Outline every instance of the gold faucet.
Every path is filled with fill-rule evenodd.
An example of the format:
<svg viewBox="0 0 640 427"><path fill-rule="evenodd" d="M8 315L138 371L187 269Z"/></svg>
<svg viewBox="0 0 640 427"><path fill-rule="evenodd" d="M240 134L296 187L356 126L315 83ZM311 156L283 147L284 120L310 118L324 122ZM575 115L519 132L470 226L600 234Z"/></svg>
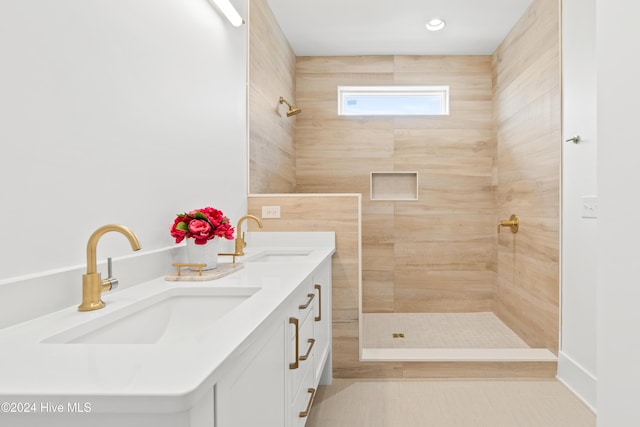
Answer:
<svg viewBox="0 0 640 427"><path fill-rule="evenodd" d="M82 302L78 307L78 311L90 311L103 308L105 304L101 299L101 295L102 291L108 291L116 287L118 283L117 279L110 277L106 279L101 279L101 274L97 272L96 250L99 239L107 232L116 231L124 235L129 241L133 250L136 251L140 249L140 245L136 236L130 229L124 226L116 224L110 224L98 228L90 237L87 246L87 272L82 277ZM111 276L111 270L109 264L109 276Z"/></svg>
<svg viewBox="0 0 640 427"><path fill-rule="evenodd" d="M251 219L257 222L258 225L261 229L263 226L262 221L257 217L253 215L247 215L240 218L237 224L236 229L237 236L235 240L235 253L219 253L220 256L233 256L233 263L235 263L237 256L241 256L245 255L243 249L248 245L244 239L246 234L241 230L242 223L246 220Z"/></svg>
<svg viewBox="0 0 640 427"><path fill-rule="evenodd" d="M499 235L500 233L501 227L510 227L511 230L514 234L518 232L519 226L519 221L518 217L514 214L512 214L509 220L502 220L498 223L497 230Z"/></svg>

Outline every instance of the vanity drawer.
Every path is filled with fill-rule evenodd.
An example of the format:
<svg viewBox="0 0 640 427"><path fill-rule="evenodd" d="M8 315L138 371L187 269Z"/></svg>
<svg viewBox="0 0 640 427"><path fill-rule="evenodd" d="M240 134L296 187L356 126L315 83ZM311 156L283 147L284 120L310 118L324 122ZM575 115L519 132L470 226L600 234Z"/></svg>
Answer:
<svg viewBox="0 0 640 427"><path fill-rule="evenodd" d="M311 310L299 326L297 345L298 343L298 363L296 368L290 369L290 373L292 396L293 401L301 386L302 381L308 371L314 371L313 357L315 349L313 311ZM296 338L294 333L291 338L289 347L295 360L295 354Z"/></svg>
<svg viewBox="0 0 640 427"><path fill-rule="evenodd" d="M313 369L307 369L305 374L301 382L301 387L295 395L294 403L292 403L291 420L291 427L303 427L305 424L308 418L313 400L315 398L316 390L313 379L314 378Z"/></svg>

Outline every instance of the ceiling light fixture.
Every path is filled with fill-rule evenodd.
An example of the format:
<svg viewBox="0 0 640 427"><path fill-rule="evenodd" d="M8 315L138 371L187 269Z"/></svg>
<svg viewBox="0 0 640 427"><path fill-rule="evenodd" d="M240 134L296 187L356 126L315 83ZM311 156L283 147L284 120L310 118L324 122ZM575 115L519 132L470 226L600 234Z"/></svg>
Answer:
<svg viewBox="0 0 640 427"><path fill-rule="evenodd" d="M437 18L432 18L427 22L425 26L430 31L439 31L443 29L446 25L446 23L443 19Z"/></svg>
<svg viewBox="0 0 640 427"><path fill-rule="evenodd" d="M211 0L216 6L219 10L229 21L234 27L238 27L245 23L244 21L232 4L231 4L229 0Z"/></svg>

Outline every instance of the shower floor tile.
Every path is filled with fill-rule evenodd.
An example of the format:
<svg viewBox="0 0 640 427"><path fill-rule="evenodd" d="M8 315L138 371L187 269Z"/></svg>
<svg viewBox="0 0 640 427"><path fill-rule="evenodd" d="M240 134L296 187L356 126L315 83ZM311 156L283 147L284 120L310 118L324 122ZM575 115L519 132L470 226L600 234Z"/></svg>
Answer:
<svg viewBox="0 0 640 427"><path fill-rule="evenodd" d="M363 313L363 348L369 348L528 348L530 347L496 316L490 312L478 313ZM403 334L404 338L397 335Z"/></svg>

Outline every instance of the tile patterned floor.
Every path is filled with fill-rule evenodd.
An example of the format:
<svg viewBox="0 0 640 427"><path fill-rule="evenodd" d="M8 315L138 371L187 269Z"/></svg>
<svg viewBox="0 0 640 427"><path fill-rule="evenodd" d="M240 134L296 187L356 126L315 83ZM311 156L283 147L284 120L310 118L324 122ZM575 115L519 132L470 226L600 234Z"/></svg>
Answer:
<svg viewBox="0 0 640 427"><path fill-rule="evenodd" d="M521 339L495 315L489 312L478 313L363 313L363 347L368 348L528 348L527 344ZM403 333L405 338L394 338L393 334Z"/></svg>
<svg viewBox="0 0 640 427"><path fill-rule="evenodd" d="M409 381L349 380L335 380L331 386L320 386L306 427L595 427L597 418L576 396L556 380L455 380Z"/></svg>

